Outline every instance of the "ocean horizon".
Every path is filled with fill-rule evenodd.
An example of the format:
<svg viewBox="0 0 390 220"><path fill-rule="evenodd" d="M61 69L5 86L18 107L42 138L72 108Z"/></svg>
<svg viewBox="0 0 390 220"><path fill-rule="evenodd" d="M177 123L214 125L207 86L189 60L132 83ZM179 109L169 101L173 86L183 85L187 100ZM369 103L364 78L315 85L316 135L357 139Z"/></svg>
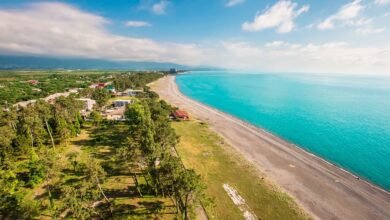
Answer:
<svg viewBox="0 0 390 220"><path fill-rule="evenodd" d="M188 97L225 112L263 129L320 157L389 191L390 185L390 78L385 76L349 76L320 74L276 73L246 73L242 71L193 71L187 74L178 75L175 80L181 92Z"/></svg>

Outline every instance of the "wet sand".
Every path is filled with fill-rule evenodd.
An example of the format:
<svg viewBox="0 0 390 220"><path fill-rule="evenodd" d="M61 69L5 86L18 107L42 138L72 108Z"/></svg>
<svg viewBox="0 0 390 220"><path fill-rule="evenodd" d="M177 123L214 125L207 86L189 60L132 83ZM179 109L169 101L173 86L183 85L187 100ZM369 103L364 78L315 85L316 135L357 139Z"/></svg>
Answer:
<svg viewBox="0 0 390 220"><path fill-rule="evenodd" d="M153 89L159 94L162 99L187 111L194 117L208 123L212 129L220 135L247 159L251 162L273 182L277 184L281 189L289 194L310 214L317 219L390 219L390 193L332 164L316 156L261 129L251 125L239 119L193 100L181 94L175 82L175 76L167 76L154 83Z"/></svg>

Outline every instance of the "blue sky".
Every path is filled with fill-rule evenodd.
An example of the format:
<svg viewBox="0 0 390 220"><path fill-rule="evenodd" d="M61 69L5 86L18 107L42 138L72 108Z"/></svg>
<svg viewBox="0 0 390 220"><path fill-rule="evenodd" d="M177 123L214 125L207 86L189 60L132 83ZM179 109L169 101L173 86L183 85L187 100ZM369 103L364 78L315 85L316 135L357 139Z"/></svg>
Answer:
<svg viewBox="0 0 390 220"><path fill-rule="evenodd" d="M97 1L87 0L49 1L1 0L0 5L0 54L19 54L67 57L85 57L115 60L128 60L170 62L196 66L201 65L264 71L359 73L390 73L390 0L294 0L183 0L179 1L169 0L126 0Z"/></svg>

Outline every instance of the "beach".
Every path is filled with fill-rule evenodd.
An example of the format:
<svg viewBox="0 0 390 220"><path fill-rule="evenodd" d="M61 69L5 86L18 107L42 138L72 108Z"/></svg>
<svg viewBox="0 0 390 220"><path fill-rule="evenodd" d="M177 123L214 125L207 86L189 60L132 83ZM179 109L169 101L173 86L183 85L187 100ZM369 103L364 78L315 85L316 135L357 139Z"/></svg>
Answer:
<svg viewBox="0 0 390 220"><path fill-rule="evenodd" d="M174 76L167 76L156 82L153 88L164 100L189 112L191 116L208 123L213 130L220 135L248 160L252 163L273 182L290 195L310 214L316 219L390 219L390 193L332 164L314 155L263 130L225 113L195 101L183 95L176 85Z"/></svg>

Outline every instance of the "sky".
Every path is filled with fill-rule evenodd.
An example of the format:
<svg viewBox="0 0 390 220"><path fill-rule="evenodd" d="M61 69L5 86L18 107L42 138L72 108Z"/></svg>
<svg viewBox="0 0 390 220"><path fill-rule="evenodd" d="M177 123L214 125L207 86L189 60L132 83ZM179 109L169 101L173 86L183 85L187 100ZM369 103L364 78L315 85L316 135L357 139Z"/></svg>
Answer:
<svg viewBox="0 0 390 220"><path fill-rule="evenodd" d="M11 55L27 55L56 57L93 58L119 60L169 62L192 66L206 66L256 71L321 73L390 74L390 0L199 0L113 0L107 1L85 0L43 1L35 0L0 0L0 54Z"/></svg>

